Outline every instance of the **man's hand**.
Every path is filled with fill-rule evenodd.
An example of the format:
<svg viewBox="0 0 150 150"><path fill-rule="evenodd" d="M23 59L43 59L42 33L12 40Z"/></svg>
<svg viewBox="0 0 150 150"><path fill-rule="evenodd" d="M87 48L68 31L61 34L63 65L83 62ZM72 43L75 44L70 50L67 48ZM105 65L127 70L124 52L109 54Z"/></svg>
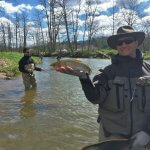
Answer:
<svg viewBox="0 0 150 150"><path fill-rule="evenodd" d="M28 69L26 70L30 73L33 73L33 69Z"/></svg>
<svg viewBox="0 0 150 150"><path fill-rule="evenodd" d="M132 147L134 148L135 147L142 146L146 146L150 141L150 137L146 132L142 131L141 131L137 133L130 139L135 139L133 142Z"/></svg>
<svg viewBox="0 0 150 150"><path fill-rule="evenodd" d="M83 79L87 79L87 77L86 73L80 70L74 70L70 67L68 66L64 67L62 66L58 68L56 68L56 71L58 71L62 73L70 74L71 75L78 76L78 77Z"/></svg>

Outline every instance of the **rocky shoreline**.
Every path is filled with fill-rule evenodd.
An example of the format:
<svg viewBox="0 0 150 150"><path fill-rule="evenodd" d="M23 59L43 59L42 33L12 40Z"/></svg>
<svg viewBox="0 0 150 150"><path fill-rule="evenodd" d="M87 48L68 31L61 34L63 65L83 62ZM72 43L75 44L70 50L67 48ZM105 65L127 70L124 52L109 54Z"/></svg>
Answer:
<svg viewBox="0 0 150 150"><path fill-rule="evenodd" d="M6 79L7 77L6 73L0 72L0 79Z"/></svg>
<svg viewBox="0 0 150 150"><path fill-rule="evenodd" d="M0 72L0 79L6 79L6 80L10 79L9 75L8 77L7 74L4 72ZM5 67L3 66L7 65L6 61L4 59L0 59L0 68Z"/></svg>

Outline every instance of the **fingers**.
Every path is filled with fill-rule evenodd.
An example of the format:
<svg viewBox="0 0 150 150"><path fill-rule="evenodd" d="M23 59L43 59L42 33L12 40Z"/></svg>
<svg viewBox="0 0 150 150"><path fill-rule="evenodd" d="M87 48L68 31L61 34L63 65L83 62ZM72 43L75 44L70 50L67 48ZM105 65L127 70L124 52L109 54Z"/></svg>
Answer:
<svg viewBox="0 0 150 150"><path fill-rule="evenodd" d="M67 66L66 65L66 69L71 70L69 71L73 71L73 69L71 67Z"/></svg>
<svg viewBox="0 0 150 150"><path fill-rule="evenodd" d="M56 68L56 72L57 71L64 73L66 71L65 67L61 66L62 67Z"/></svg>
<svg viewBox="0 0 150 150"><path fill-rule="evenodd" d="M56 68L56 71L63 73L65 73L71 75L77 76L83 78L87 78L87 76L85 72L81 70L75 70L69 66L64 66L66 67L62 66L59 66L61 67Z"/></svg>

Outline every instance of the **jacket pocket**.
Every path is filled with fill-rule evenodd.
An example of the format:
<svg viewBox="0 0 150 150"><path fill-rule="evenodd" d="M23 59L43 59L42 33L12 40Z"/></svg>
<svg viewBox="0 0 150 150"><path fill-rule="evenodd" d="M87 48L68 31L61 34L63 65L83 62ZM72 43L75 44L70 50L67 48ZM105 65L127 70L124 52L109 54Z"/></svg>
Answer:
<svg viewBox="0 0 150 150"><path fill-rule="evenodd" d="M119 112L124 110L124 90L125 84L124 79L120 77L116 77L113 81L111 81L108 83L110 88L110 90L107 98L104 103L103 102L102 109L103 109L115 112Z"/></svg>
<svg viewBox="0 0 150 150"><path fill-rule="evenodd" d="M137 94L138 104L138 108L141 110L139 111L146 112L150 112L150 86L138 86L137 84Z"/></svg>

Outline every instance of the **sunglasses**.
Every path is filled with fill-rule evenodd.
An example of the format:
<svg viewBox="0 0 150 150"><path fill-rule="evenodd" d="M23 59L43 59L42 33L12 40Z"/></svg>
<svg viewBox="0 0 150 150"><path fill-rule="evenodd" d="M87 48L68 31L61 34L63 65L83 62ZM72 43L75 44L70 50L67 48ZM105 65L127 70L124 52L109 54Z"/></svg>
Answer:
<svg viewBox="0 0 150 150"><path fill-rule="evenodd" d="M133 38L129 38L122 40L118 40L117 42L117 46L121 46L123 43L128 44L130 44L134 42L136 40Z"/></svg>

